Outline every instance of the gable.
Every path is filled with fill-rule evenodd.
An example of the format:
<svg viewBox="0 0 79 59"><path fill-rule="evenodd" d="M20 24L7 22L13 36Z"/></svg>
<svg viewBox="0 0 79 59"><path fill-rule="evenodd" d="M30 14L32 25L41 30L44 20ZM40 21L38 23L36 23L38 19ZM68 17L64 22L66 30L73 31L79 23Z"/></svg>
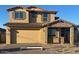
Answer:
<svg viewBox="0 0 79 59"><path fill-rule="evenodd" d="M74 24L63 20L58 20L56 21L52 23L51 23L49 27L67 27L76 26Z"/></svg>
<svg viewBox="0 0 79 59"><path fill-rule="evenodd" d="M23 7L19 6L18 6L11 8L7 9L7 11L12 11L18 9L23 9Z"/></svg>
<svg viewBox="0 0 79 59"><path fill-rule="evenodd" d="M30 10L40 11L44 11L44 9L36 7L37 6L30 6L26 8Z"/></svg>

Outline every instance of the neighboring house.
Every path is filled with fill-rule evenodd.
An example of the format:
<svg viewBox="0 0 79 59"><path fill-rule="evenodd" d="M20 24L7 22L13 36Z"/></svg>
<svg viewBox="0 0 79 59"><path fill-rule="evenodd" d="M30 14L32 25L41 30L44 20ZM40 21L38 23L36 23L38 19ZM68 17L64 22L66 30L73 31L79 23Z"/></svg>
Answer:
<svg viewBox="0 0 79 59"><path fill-rule="evenodd" d="M75 37L77 37L76 42L79 43L79 25L77 25L76 32L77 36Z"/></svg>
<svg viewBox="0 0 79 59"><path fill-rule="evenodd" d="M0 29L0 44L5 44L6 42L6 30L1 28Z"/></svg>
<svg viewBox="0 0 79 59"><path fill-rule="evenodd" d="M26 8L19 6L15 6L17 7L10 8L7 10L9 13L10 20L9 22L5 24L3 24L7 26L6 29L6 44L11 44L26 43L34 43L49 44L67 44L74 45L75 37L76 33L75 35L75 29L76 25L74 25L74 24L67 21L62 20L58 20L59 17L56 16L57 12L58 11L48 11L41 8L35 7L36 6L31 6Z"/></svg>

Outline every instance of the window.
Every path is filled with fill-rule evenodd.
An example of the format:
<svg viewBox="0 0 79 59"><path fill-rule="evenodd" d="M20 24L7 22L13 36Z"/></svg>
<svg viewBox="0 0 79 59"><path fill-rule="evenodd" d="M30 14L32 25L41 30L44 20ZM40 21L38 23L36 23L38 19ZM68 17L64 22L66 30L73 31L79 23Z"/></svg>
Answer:
<svg viewBox="0 0 79 59"><path fill-rule="evenodd" d="M25 17L25 12L20 11L16 11L15 13L14 11L14 18L17 19L24 19Z"/></svg>
<svg viewBox="0 0 79 59"><path fill-rule="evenodd" d="M61 35L62 37L66 35L68 32L69 34L69 28L61 28Z"/></svg>
<svg viewBox="0 0 79 59"><path fill-rule="evenodd" d="M65 33L65 28L61 28L61 36L64 37Z"/></svg>
<svg viewBox="0 0 79 59"><path fill-rule="evenodd" d="M55 28L51 29L53 28L49 29L48 30L48 35L52 35L55 36L56 29Z"/></svg>
<svg viewBox="0 0 79 59"><path fill-rule="evenodd" d="M48 21L48 15L49 14L45 13L43 15L43 21Z"/></svg>
<svg viewBox="0 0 79 59"><path fill-rule="evenodd" d="M33 11L30 13L30 17L29 22L32 23L36 23L37 14L38 13Z"/></svg>
<svg viewBox="0 0 79 59"><path fill-rule="evenodd" d="M36 18L36 14L38 14L36 12L32 12L31 15L32 18Z"/></svg>

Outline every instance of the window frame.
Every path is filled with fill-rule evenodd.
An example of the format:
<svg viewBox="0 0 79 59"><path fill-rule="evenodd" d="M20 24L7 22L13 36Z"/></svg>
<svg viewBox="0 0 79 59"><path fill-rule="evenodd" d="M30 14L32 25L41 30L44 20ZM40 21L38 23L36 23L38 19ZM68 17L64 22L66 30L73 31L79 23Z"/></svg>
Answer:
<svg viewBox="0 0 79 59"><path fill-rule="evenodd" d="M24 20L26 17L26 13L23 11L14 11L13 14L13 18L16 20ZM17 19L15 14L16 12L20 12L18 13L22 12L23 14L22 13L23 17L24 18L20 18L18 17Z"/></svg>
<svg viewBox="0 0 79 59"><path fill-rule="evenodd" d="M37 12L31 12L31 16L32 18L36 18L37 14Z"/></svg>
<svg viewBox="0 0 79 59"><path fill-rule="evenodd" d="M32 13L31 11L29 15L30 15L29 23L36 23L37 21L37 15L38 13L34 11L32 11Z"/></svg>
<svg viewBox="0 0 79 59"><path fill-rule="evenodd" d="M51 36L55 36L55 34L57 30L56 28L48 28L48 35Z"/></svg>
<svg viewBox="0 0 79 59"><path fill-rule="evenodd" d="M45 22L49 21L49 13L43 13L43 21ZM47 17L44 17L45 14L47 14ZM47 18L47 19L46 20L46 18Z"/></svg>

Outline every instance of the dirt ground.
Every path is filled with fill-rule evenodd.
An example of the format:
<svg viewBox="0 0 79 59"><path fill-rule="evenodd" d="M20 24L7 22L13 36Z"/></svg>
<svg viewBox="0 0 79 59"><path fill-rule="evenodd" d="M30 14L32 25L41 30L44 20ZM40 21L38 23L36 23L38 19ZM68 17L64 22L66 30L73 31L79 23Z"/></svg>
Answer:
<svg viewBox="0 0 79 59"><path fill-rule="evenodd" d="M3 53L0 54L78 54L79 53L79 47L78 46L72 46L72 47L68 45L61 46L61 45L47 45L47 46L42 46L46 48L44 50L41 50L39 49L37 50L37 49L33 50L32 49L30 50L5 51L6 52L2 51ZM6 45L0 45L0 49L6 49L6 48L9 49L9 48L21 47L21 46L26 46L26 45L7 45L7 46ZM27 45L28 46L28 45Z"/></svg>

